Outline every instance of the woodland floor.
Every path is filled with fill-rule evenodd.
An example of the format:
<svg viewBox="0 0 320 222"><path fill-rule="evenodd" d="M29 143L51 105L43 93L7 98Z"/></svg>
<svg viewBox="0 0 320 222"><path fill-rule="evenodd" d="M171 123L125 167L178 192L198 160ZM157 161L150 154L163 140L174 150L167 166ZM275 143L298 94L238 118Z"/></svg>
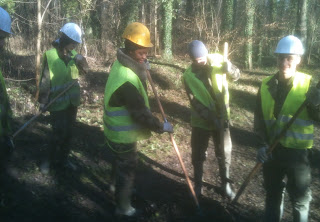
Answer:
<svg viewBox="0 0 320 222"><path fill-rule="evenodd" d="M24 131L15 138L16 147L5 173L1 175L0 194L0 222L60 221L77 222L124 221L114 216L114 199L109 190L111 160L109 151L104 144L104 139L102 127L103 97L108 68L99 68L90 63L94 67L89 74L81 77L82 95L82 103L79 109L72 142L71 162L76 166L76 170L70 169L59 175L42 175L39 167L46 154L51 133L48 113L42 115ZM265 194L261 171L251 182L236 205L232 205L221 196L217 162L213 150L213 143L210 141L204 176L205 185L204 198L200 202L202 214L197 211L180 166L167 134L154 134L149 140L139 143L139 164L136 175L135 191L133 197L133 205L142 211L142 216L135 221L165 222L196 221L253 221L260 221L263 214ZM231 129L233 148L231 175L234 191L238 190L243 181L255 164L257 144L253 130L253 114L257 90L262 79L274 71L273 69L242 73L242 77L238 82L230 83L231 105L233 125ZM187 98L181 83L181 70L173 67L153 64L151 73L169 121L173 123L175 132L174 137L178 145L191 180L193 177L193 171L190 159L190 111ZM14 130L18 129L38 111L32 101L35 89L34 75L33 71L29 70L31 57L16 57L12 63L14 68L6 70L5 74L8 91L15 117ZM313 178L312 184L313 198L310 208L310 222L320 221L320 185L319 168L320 156L318 151L314 149L312 174ZM283 221L292 221L290 202L286 194L285 203L285 211ZM149 89L150 100L153 113L161 118L159 110L151 91ZM316 126L316 134L315 149L319 146L319 128ZM320 70L310 69L315 74ZM183 69L187 63L179 64Z"/></svg>

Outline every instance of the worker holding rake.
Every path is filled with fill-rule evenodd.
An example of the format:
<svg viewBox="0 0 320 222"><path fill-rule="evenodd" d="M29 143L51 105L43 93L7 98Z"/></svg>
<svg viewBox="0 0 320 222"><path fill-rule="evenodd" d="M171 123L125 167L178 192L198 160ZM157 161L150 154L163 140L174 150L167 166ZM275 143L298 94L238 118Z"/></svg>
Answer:
<svg viewBox="0 0 320 222"><path fill-rule="evenodd" d="M145 25L135 22L130 24L126 27L122 36L125 40L125 48L120 48L117 52L117 59L112 66L105 88L104 103L104 113L103 117L104 127L104 131L107 146L111 149L114 159L112 166L113 173L112 178L111 191L115 193L116 207L116 215L132 217L137 216L136 210L131 203L131 197L138 157L137 152L137 141L148 139L151 135L151 130L158 133L167 132L173 132L172 126L169 122L161 123L150 111L146 85L148 63L146 63L146 57L149 50L153 45L150 41L150 33Z"/></svg>
<svg viewBox="0 0 320 222"><path fill-rule="evenodd" d="M277 56L278 72L274 75L268 77L263 80L258 93L254 124L255 130L261 142L261 147L258 151L257 160L263 164L263 169L264 185L266 190L265 211L265 216L264 221L271 222L275 222L280 221L283 213L283 205L285 189L287 190L291 200L293 209L293 221L298 222L308 222L309 204L312 198L310 189L311 177L309 157L313 143L314 131L313 120L319 121L320 113L320 90L316 87L310 87L311 76L297 71L296 69L300 62L304 51L301 41L295 36L290 35L283 38L279 41L275 51ZM281 138L277 135L285 129L287 129ZM274 148L274 141L279 141ZM298 111L299 107L303 108L302 111ZM294 114L300 112L298 116ZM272 152L268 152L269 147ZM306 106L302 106L305 102Z"/></svg>
<svg viewBox="0 0 320 222"><path fill-rule="evenodd" d="M77 111L80 104L80 87L78 81L79 73L86 73L88 69L88 66L85 58L74 50L82 41L81 40L82 31L78 25L74 23L66 23L60 30L60 37L52 43L53 48L45 52L43 59L43 68L40 83L39 101L41 111L50 111L50 122L52 126L53 134L50 145L48 160L46 160L40 165L41 172L46 173L53 169L61 172L68 168L75 169L75 166L67 159L70 152L70 142L72 135L72 127L76 119ZM49 107L46 105L54 101ZM46 107L47 110L42 110Z"/></svg>
<svg viewBox="0 0 320 222"><path fill-rule="evenodd" d="M229 128L230 120L229 95L228 90L228 84L226 76L233 81L239 79L240 75L239 69L221 55L217 53L213 54L209 54L205 45L201 41L195 40L189 44L188 49L192 64L184 73L183 78L186 90L191 106L191 119L192 133L191 137L192 157L192 162L194 169L194 176L195 192L198 197L201 197L202 188L203 166L206 156L206 151L208 146L208 142L211 136L213 139L215 151L218 162L219 170L222 185L223 195L231 199L235 196L230 186L229 172L231 161L231 152L232 148Z"/></svg>

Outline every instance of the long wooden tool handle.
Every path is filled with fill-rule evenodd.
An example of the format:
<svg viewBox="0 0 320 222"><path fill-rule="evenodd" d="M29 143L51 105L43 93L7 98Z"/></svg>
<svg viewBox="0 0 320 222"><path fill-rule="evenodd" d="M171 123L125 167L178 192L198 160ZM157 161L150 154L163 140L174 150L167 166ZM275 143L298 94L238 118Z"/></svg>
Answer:
<svg viewBox="0 0 320 222"><path fill-rule="evenodd" d="M281 138L285 135L288 129L293 123L305 107L307 103L307 101L305 100L287 124L281 131L277 138L269 148L267 154L269 156L278 144L279 143ZM232 203L236 203L250 181L256 174L259 171L263 164L259 162L255 166L249 174L241 186L237 193L235 198L233 199Z"/></svg>
<svg viewBox="0 0 320 222"><path fill-rule="evenodd" d="M186 180L193 197L196 204L199 209L200 206L198 200L192 185L187 172L184 164L182 160L180 152L172 134L173 133L169 133L170 137L172 143L179 160L181 166L185 175ZM156 90L152 79L149 71L147 69L147 77L149 81L158 104L160 111L165 122L167 122L166 116L165 114L161 103Z"/></svg>
<svg viewBox="0 0 320 222"><path fill-rule="evenodd" d="M223 59L224 57L224 62L226 62L228 57L228 44L226 41L224 44L224 52Z"/></svg>
<svg viewBox="0 0 320 222"><path fill-rule="evenodd" d="M59 98L65 93L73 86L79 81L77 80L76 80L71 84L64 90L60 93L53 99L39 112L29 120L19 129L12 135L12 138L14 138L23 130L31 123L40 116L43 112L47 110L47 108Z"/></svg>

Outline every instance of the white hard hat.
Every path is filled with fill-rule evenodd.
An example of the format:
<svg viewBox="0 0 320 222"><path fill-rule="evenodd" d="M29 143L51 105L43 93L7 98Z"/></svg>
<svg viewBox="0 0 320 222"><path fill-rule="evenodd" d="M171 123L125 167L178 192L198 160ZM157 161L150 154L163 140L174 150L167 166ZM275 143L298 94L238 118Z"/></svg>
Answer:
<svg viewBox="0 0 320 222"><path fill-rule="evenodd" d="M0 30L1 30L8 33L12 34L11 31L11 19L7 11L5 10L1 7L0 8Z"/></svg>
<svg viewBox="0 0 320 222"><path fill-rule="evenodd" d="M59 30L71 39L75 41L75 42L82 43L81 38L82 33L80 28L77 24L73 23L67 23Z"/></svg>
<svg viewBox="0 0 320 222"><path fill-rule="evenodd" d="M303 55L304 53L304 49L301 41L296 37L292 35L290 35L281 39L278 43L275 53L280 54L286 54L299 55Z"/></svg>

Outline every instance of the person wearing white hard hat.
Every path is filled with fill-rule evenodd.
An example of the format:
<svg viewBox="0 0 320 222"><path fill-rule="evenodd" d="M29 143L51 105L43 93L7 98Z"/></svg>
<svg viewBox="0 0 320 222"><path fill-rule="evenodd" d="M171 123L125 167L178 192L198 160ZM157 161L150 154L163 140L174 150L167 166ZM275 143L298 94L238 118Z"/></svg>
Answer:
<svg viewBox="0 0 320 222"><path fill-rule="evenodd" d="M312 76L297 71L297 66L300 64L304 49L300 40L296 36L289 35L280 40L275 51L277 56L278 72L274 75L268 77L263 80L257 96L257 103L254 118L254 128L260 142L260 147L257 154L257 161L263 163L263 169L264 185L266 190L265 211L264 221L271 222L276 222L281 220L283 212L283 205L285 190L287 190L291 200L293 209L293 217L295 222L308 222L309 203L312 200L310 186L311 181L310 166L310 152L313 145L313 138L314 134L313 125L313 120L320 121L320 92L317 88L310 87ZM281 131L291 119L301 105L306 99L308 104L287 130L285 136L283 136L271 155L267 155L268 148L272 145L275 139Z"/></svg>
<svg viewBox="0 0 320 222"><path fill-rule="evenodd" d="M74 23L66 23L60 30L60 37L51 44L55 47L44 53L43 60L43 67L40 82L39 101L41 111L50 111L50 119L53 131L52 141L50 142L49 157L41 164L40 168L43 173L49 173L50 169L60 170L66 167L75 168L75 165L68 161L68 157L70 150L70 145L69 143L72 136L72 125L75 123L78 107L80 103L80 87L78 81L78 75L88 71L88 66L85 58L74 50L81 42L82 31L78 25ZM46 104L47 104L70 86L72 84L74 85L69 89L45 110L43 110Z"/></svg>
<svg viewBox="0 0 320 222"><path fill-rule="evenodd" d="M0 170L4 170L5 163L8 159L13 147L13 143L10 135L12 134L11 124L12 120L12 112L10 106L9 100L5 84L4 79L1 72L1 66L0 68ZM0 7L0 52L3 56L4 50L5 40L11 33L11 20L10 16L7 11Z"/></svg>

